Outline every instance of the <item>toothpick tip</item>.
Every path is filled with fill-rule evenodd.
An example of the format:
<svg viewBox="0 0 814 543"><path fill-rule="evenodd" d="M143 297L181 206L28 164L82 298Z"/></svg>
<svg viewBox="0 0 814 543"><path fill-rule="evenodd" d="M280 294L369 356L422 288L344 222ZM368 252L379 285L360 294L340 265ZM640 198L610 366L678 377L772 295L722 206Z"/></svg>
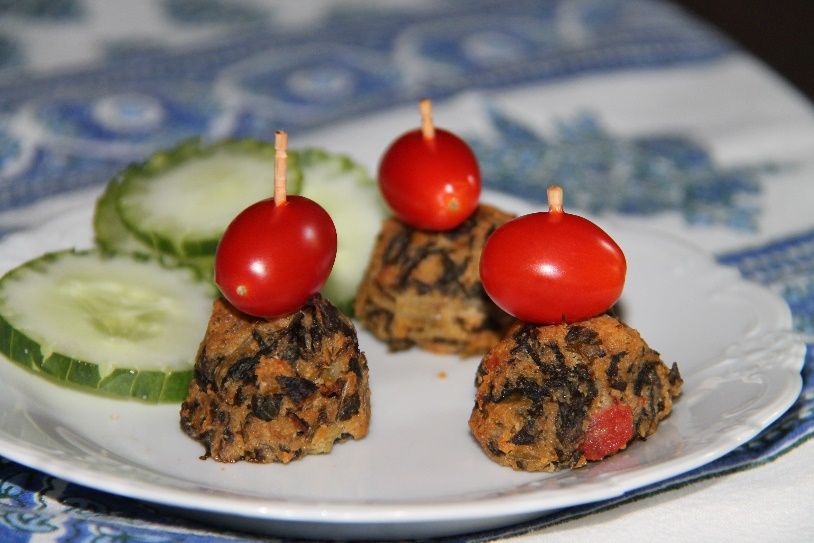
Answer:
<svg viewBox="0 0 814 543"><path fill-rule="evenodd" d="M549 211L555 213L561 213L563 210L563 190L561 186L557 185L550 185L547 190L547 195L549 207Z"/></svg>
<svg viewBox="0 0 814 543"><path fill-rule="evenodd" d="M432 118L432 103L429 98L425 98L419 101L419 108L421 115L421 129L424 139L429 140L434 138L435 134L435 129Z"/></svg>

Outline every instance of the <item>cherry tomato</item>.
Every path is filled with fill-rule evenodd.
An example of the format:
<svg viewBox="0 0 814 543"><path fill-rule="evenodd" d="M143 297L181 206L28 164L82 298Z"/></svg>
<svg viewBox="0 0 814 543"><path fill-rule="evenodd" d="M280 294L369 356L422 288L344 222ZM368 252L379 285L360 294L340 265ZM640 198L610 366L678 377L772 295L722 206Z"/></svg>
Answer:
<svg viewBox="0 0 814 543"><path fill-rule="evenodd" d="M238 215L227 228L218 246L215 261L215 281L225 298L239 310L258 317L274 317L295 311L320 289L329 276L336 256L337 236L334 224L327 212L312 200L301 196L288 196L287 201L277 206L272 197L253 204Z"/></svg>
<svg viewBox="0 0 814 543"><path fill-rule="evenodd" d="M542 324L551 324L583 320L602 313L612 306L622 293L626 269L626 260L619 246L598 226L586 219L560 211L534 213L519 217L501 226L487 239L483 249L480 264L481 279L485 290L495 303L506 312L524 321Z"/></svg>
<svg viewBox="0 0 814 543"><path fill-rule="evenodd" d="M481 181L477 160L468 145L460 138L446 130L435 128L434 138L426 138L419 129L408 132L396 139L384 153L379 168L379 184L382 195L398 219L413 227L428 230L449 230L459 225L469 217L477 207L481 189Z"/></svg>

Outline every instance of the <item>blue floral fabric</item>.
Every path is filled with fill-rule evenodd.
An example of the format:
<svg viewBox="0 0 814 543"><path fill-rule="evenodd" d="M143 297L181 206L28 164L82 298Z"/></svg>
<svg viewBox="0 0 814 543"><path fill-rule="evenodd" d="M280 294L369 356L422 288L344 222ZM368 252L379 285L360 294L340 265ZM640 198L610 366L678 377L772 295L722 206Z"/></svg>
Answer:
<svg viewBox="0 0 814 543"><path fill-rule="evenodd" d="M545 201L544 187L556 181L569 196L569 205L596 215L611 211L632 215L651 215L668 210L680 211L690 225L721 224L737 230L754 231L760 211L759 201L743 197L760 194L763 183L781 166L774 164L749 164L734 168L718 166L704 145L682 134L655 134L629 139L615 136L607 131L596 116L586 113L560 122L555 138L547 140L520 122L492 108L490 116L496 136L488 142L477 140L471 142L482 166L482 174L492 188L538 201Z"/></svg>
<svg viewBox="0 0 814 543"><path fill-rule="evenodd" d="M323 26L301 33L275 32L275 12L240 23L216 15L220 1L185 0L159 3L170 25L190 15L220 21L220 30L229 36L214 43L205 42L191 50L165 50L148 40L129 44L113 40L98 44L112 55L100 68L44 78L19 78L21 69L0 64L0 210L32 202L46 195L106 181L125 164L186 137L256 137L270 140L279 125L291 133L428 97L439 99L464 91L507 87L529 82L554 81L577 74L653 68L715 60L732 51L730 44L692 21L666 2L598 0L576 4L528 0L437 3L422 11L370 13L341 10L323 15ZM41 13L40 17L80 18L85 11L81 5ZM32 14L13 3L6 10ZM23 44L11 41L8 55ZM273 52L285 48L284 58Z"/></svg>
<svg viewBox="0 0 814 543"><path fill-rule="evenodd" d="M110 37L97 43L102 61L54 75L33 76L24 41L0 25L0 210L11 210L51 195L105 182L122 166L186 137L270 137L280 124L292 132L320 127L356 115L379 111L426 96L440 99L463 91L498 89L531 82L545 84L580 74L710 63L734 52L732 45L667 2L638 0L545 1L532 0L432 2L420 9L361 9L339 3L303 33L282 29L279 4L235 5L224 0L163 0L149 4L164 25L179 30L206 27L218 38L178 47L152 41ZM600 115L588 111L563 120L554 135L543 137L513 116L490 106L489 119L499 138L470 141L482 165L487 187L542 201L545 187L553 178L566 184L567 193L579 196L574 206L598 214L609 210L638 216L676 210L692 225L716 225L743 232L754 232L761 209L759 196L783 164L759 162L729 166L719 165L705 145L684 133L659 133L625 139L605 127ZM74 485L0 458L0 541L28 542L40 534L64 542L222 542L254 538L198 525L168 510ZM762 463L793 447L814 433L814 351L809 343L803 375L805 388L795 406L756 438L709 465L612 500L566 509L517 526L446 540L477 541L524 533L705 477ZM791 306L796 329L811 338L814 330L814 230L758 247L719 256L719 260L780 294ZM11 17L23 24L45 20L79 28L91 24L94 11L89 1L0 1L0 17ZM284 59L271 53L282 46L288 52ZM614 190L600 188L610 180Z"/></svg>

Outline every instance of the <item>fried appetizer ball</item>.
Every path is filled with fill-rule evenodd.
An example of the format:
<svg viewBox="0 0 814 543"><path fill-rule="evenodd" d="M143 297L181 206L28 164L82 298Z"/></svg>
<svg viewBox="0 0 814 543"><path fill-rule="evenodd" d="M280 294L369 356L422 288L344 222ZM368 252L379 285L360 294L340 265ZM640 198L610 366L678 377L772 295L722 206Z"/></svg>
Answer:
<svg viewBox="0 0 814 543"><path fill-rule="evenodd" d="M498 341L513 319L496 306L484 293L479 275L479 261L484 242L495 229L514 217L489 205L480 205L470 218L454 229L440 232L414 229L395 219L390 219L384 222L355 302L355 315L366 328L396 352L414 346L436 353L456 353L463 356L483 353Z"/></svg>
<svg viewBox="0 0 814 543"><path fill-rule="evenodd" d="M298 310L285 316L271 319L254 318L238 311L221 298L215 302L209 325L197 356L194 379L181 409L181 428L191 437L204 445L207 455L220 462L247 461L261 463L277 462L286 463L306 455L330 452L335 442L362 438L367 434L370 417L370 396L366 358L359 348L355 329L351 321L329 302L317 294Z"/></svg>
<svg viewBox="0 0 814 543"><path fill-rule="evenodd" d="M646 344L637 331L607 314L576 323L543 326L519 322L512 327L504 338L485 355L477 372L475 405L469 421L471 432L489 458L517 470L548 471L579 467L624 449L633 440L646 438L655 432L660 421L670 414L674 398L680 394L683 381L675 364L670 369L660 360L660 355Z"/></svg>

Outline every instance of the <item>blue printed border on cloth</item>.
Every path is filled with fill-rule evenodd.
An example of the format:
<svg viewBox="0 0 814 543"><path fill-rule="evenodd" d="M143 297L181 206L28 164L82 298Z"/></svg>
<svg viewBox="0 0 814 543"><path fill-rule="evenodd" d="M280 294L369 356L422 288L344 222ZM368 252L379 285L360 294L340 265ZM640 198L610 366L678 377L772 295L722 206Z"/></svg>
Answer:
<svg viewBox="0 0 814 543"><path fill-rule="evenodd" d="M251 27L244 33L236 33L214 45L187 52L138 51L95 69L40 79L21 79L0 83L0 210L23 205L45 196L106 181L123 166L188 136L270 138L282 123L291 134L428 96L438 99L469 90L503 88L524 83L552 81L581 74L652 68L713 61L733 51L731 44L668 4L663 2L602 0L576 3L522 0L509 3L482 0L447 4L424 13L345 14L305 33L287 33L268 28Z"/></svg>

